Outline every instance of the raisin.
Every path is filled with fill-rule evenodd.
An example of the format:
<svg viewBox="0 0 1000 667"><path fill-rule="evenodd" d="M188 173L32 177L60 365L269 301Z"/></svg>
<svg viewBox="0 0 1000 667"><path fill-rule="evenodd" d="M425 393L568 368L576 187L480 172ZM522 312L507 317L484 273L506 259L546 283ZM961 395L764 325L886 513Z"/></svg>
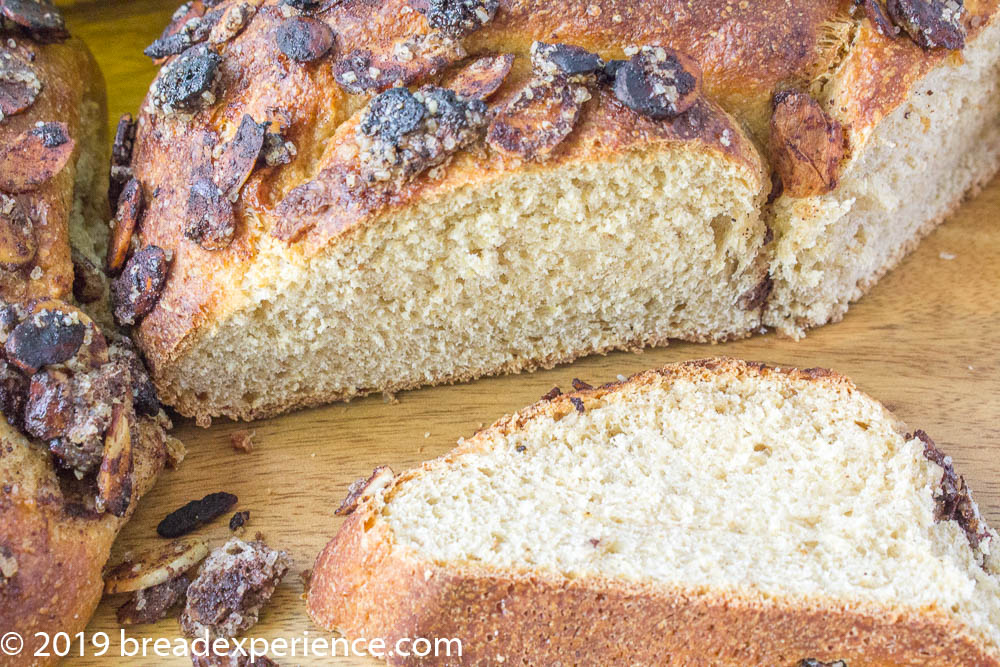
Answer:
<svg viewBox="0 0 1000 667"><path fill-rule="evenodd" d="M326 55L334 45L334 33L326 23L310 17L293 17L282 22L276 30L275 37L278 48L288 57L298 62L305 63L312 62Z"/></svg>
<svg viewBox="0 0 1000 667"><path fill-rule="evenodd" d="M207 250L218 250L226 248L232 241L235 235L236 220L232 204L210 177L197 177L191 187L187 203L187 218L184 229L185 237L197 243Z"/></svg>
<svg viewBox="0 0 1000 667"><path fill-rule="evenodd" d="M21 204L15 199L0 193L0 263L10 265L22 265L28 263L34 258L37 251L37 244L34 234L34 227Z"/></svg>
<svg viewBox="0 0 1000 667"><path fill-rule="evenodd" d="M180 537L226 513L238 502L237 496L223 492L215 492L207 495L201 499L190 502L166 516L157 527L157 532L161 537L170 538Z"/></svg>
<svg viewBox="0 0 1000 667"><path fill-rule="evenodd" d="M480 57L464 66L442 80L441 86L451 90L457 94L467 98L483 100L487 99L501 86L511 69L514 59L513 54L500 54Z"/></svg>
<svg viewBox="0 0 1000 667"><path fill-rule="evenodd" d="M214 104L215 96L213 90L219 67L222 61L221 57L203 44L188 49L163 67L151 88L150 97L154 105L169 114L176 110L194 112L206 104Z"/></svg>
<svg viewBox="0 0 1000 667"><path fill-rule="evenodd" d="M41 90L42 86L40 81L32 67L10 53L2 52L0 56L0 122L6 117L22 112L31 107Z"/></svg>
<svg viewBox="0 0 1000 667"><path fill-rule="evenodd" d="M657 120L674 118L692 106L697 98L700 90L700 70L691 59L675 51L662 47L643 47L636 55L617 69L613 91L617 98L629 108L641 114Z"/></svg>
<svg viewBox="0 0 1000 667"><path fill-rule="evenodd" d="M109 355L111 359L123 363L129 370L134 408L138 415L152 417L159 413L161 406L154 386L144 363L138 352L128 338L122 337L109 347Z"/></svg>
<svg viewBox="0 0 1000 667"><path fill-rule="evenodd" d="M73 152L75 142L69 138L67 124L58 122L42 123L23 133L0 150L0 190L10 193L18 193L32 190L47 182L65 166Z"/></svg>
<svg viewBox="0 0 1000 667"><path fill-rule="evenodd" d="M40 2L36 0L3 0L0 4L0 15L12 22L24 28L36 39L43 42L64 40L69 36L64 20L59 10L47 2Z"/></svg>
<svg viewBox="0 0 1000 667"><path fill-rule="evenodd" d="M565 44L548 44L541 42L534 42L531 53L533 68L547 75L584 76L594 74L604 67L603 60L597 55L577 46Z"/></svg>
<svg viewBox="0 0 1000 667"><path fill-rule="evenodd" d="M229 525L229 529L232 531L236 531L245 526L250 516L249 510L235 512L230 520Z"/></svg>
<svg viewBox="0 0 1000 667"><path fill-rule="evenodd" d="M420 10L427 17L428 23L432 28L438 29L454 37L461 37L477 30L492 20L499 6L499 0L427 0L427 7Z"/></svg>
<svg viewBox="0 0 1000 667"><path fill-rule="evenodd" d="M83 344L86 326L81 322L78 313L68 313L57 310L44 309L29 316L15 328L6 341L5 350L7 358L25 373L32 375L44 366L65 362L74 356Z"/></svg>
<svg viewBox="0 0 1000 667"><path fill-rule="evenodd" d="M965 45L966 32L963 24L964 6L963 0L887 0L886 7L889 16L894 23L908 33L915 43L925 50L940 48L952 50L962 50Z"/></svg>
<svg viewBox="0 0 1000 667"><path fill-rule="evenodd" d="M116 217L112 222L111 237L109 241L107 250L106 267L110 274L117 274L125 264L131 247L132 239L144 206L143 191L138 179L132 178L125 186L118 200Z"/></svg>
<svg viewBox="0 0 1000 667"><path fill-rule="evenodd" d="M232 139L223 145L215 170L216 176L215 181L224 196L232 202L237 200L241 189L256 165L261 154L264 142L266 124L257 123L250 115L244 115L240 125Z"/></svg>
<svg viewBox="0 0 1000 667"><path fill-rule="evenodd" d="M152 310L159 298L166 281L168 266L168 261L164 249L150 245L135 253L128 261L120 276L112 282L111 293L115 320L120 325L133 325Z"/></svg>

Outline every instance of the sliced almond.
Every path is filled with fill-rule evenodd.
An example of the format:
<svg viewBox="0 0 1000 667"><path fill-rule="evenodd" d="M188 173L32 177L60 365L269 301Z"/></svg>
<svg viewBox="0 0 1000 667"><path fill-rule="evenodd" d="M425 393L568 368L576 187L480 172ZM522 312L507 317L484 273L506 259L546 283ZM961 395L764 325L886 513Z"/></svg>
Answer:
<svg viewBox="0 0 1000 667"><path fill-rule="evenodd" d="M198 565L210 552L206 541L198 539L182 539L159 545L129 558L105 571L105 594L113 594L131 592L144 589L161 584L172 579Z"/></svg>
<svg viewBox="0 0 1000 667"><path fill-rule="evenodd" d="M137 179L131 178L121 192L117 205L117 211L113 224L112 231L107 250L106 265L109 274L116 274L123 268L128 257L134 233L143 209L143 193L141 185Z"/></svg>
<svg viewBox="0 0 1000 667"><path fill-rule="evenodd" d="M481 56L446 76L441 83L442 87L451 89L456 93L465 97L484 100L491 96L502 84L509 73L515 57L511 54Z"/></svg>
<svg viewBox="0 0 1000 667"><path fill-rule="evenodd" d="M822 194L832 191L838 184L841 164L846 154L844 131L841 124L829 116L820 104L806 93L791 90L778 93L775 97L774 113L771 120L770 152L773 166L780 178L787 196L800 198Z"/></svg>
<svg viewBox="0 0 1000 667"><path fill-rule="evenodd" d="M0 190L10 193L19 193L32 190L47 182L65 166L74 150L75 142L69 137L67 124L59 122L40 123L22 134L0 149Z"/></svg>
<svg viewBox="0 0 1000 667"><path fill-rule="evenodd" d="M35 239L33 225L20 203L12 197L0 194L0 263L18 266L28 263L34 258L37 251L37 243Z"/></svg>
<svg viewBox="0 0 1000 667"><path fill-rule="evenodd" d="M552 81L532 80L507 104L497 112L488 129L487 143L500 153L520 158L544 160L570 133L578 120L583 103L591 96L584 85L570 83L557 78Z"/></svg>
<svg viewBox="0 0 1000 667"><path fill-rule="evenodd" d="M115 404L112 409L111 423L105 436L103 458L97 478L98 492L98 506L118 517L124 516L130 504L132 493L132 476L133 466L130 409L124 404Z"/></svg>

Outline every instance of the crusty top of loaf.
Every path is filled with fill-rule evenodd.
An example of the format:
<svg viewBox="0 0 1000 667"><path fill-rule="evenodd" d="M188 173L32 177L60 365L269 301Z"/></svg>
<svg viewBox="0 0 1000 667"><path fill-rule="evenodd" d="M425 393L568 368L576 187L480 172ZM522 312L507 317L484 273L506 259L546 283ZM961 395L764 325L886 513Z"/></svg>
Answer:
<svg viewBox="0 0 1000 667"><path fill-rule="evenodd" d="M502 0L491 22L458 40L469 54L514 53L515 65L490 104L510 99L529 77L528 53L534 39L583 46L606 58L624 58L632 46L665 45L691 56L703 70L703 94L694 109L672 121L652 121L624 107L605 87L584 104L580 122L546 162L527 162L502 156L490 149L459 151L449 163L388 191L347 186L353 134L370 94L349 94L335 79L335 67L359 49L386 54L404 38L429 32L425 0L323 2L303 15L325 22L336 36L333 50L313 62L297 63L278 50L275 35L280 24L299 13L281 0L265 0L239 34L211 48L221 56L213 102L191 113L161 113L149 96L142 110L133 164L149 204L141 229L141 245L154 244L173 252L172 267L158 306L140 323L138 337L156 374L192 344L194 330L237 309L248 300L239 287L251 266L277 258L294 264L303 262L360 223L373 223L388 211L502 175L528 169L551 169L568 160L605 161L609 156L671 142L723 157L766 185L766 151L773 96L787 88L807 89L844 128L849 151L856 152L879 121L906 98L914 81L945 57L961 58L941 49L926 52L909 39L883 37L851 0L821 0L744 2L661 0L594 0L590 2L548 2L544 0ZM255 169L235 206L235 239L224 249L207 250L183 235L194 165L205 162L218 146L232 137L244 114L279 125L298 153L288 165ZM964 21L970 40L996 11L998 0L969 0ZM409 82L414 87L440 78L427 72ZM238 4L229 0L215 9Z"/></svg>
<svg viewBox="0 0 1000 667"><path fill-rule="evenodd" d="M39 43L22 34L0 32L4 43L1 48L27 62L41 84L41 88L34 102L23 112L8 116L0 122L0 146L8 146L19 136L43 122L61 122L66 124L69 138L77 142L66 167L44 184L18 196L33 226L38 249L33 260L21 266L0 268L0 296L11 301L45 297L68 298L72 291L73 277L69 238L69 217L74 204L77 160L86 149L81 139L85 117L83 113L84 104L104 99L104 81L94 58L80 40L75 38L53 43ZM93 119L101 123L105 113L103 108L92 111Z"/></svg>

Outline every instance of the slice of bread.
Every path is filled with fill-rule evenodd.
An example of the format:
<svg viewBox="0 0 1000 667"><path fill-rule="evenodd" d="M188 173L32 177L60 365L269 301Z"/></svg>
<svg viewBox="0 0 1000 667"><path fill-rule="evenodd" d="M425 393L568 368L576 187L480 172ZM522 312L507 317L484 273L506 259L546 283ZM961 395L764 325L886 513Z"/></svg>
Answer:
<svg viewBox="0 0 1000 667"><path fill-rule="evenodd" d="M999 536L984 523L962 479L925 434L910 435L891 413L844 378L824 370L787 370L720 358L690 362L640 374L626 381L544 400L477 433L448 455L396 477L384 468L353 490L343 509L352 514L316 561L307 608L317 624L353 637L384 638L390 650L399 638L459 638L462 656L438 657L442 664L627 664L796 666L809 659L864 665L1000 665L1000 563L989 552Z"/></svg>

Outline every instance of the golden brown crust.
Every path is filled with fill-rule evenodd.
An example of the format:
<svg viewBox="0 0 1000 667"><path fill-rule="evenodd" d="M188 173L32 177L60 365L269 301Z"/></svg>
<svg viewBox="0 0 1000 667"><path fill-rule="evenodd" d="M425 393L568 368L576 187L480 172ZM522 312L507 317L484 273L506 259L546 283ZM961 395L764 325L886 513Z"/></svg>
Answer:
<svg viewBox="0 0 1000 667"><path fill-rule="evenodd" d="M942 612L872 604L850 604L820 597L799 599L710 590L686 590L592 577L569 579L537 572L494 571L480 566L447 569L421 559L420 555L396 544L387 523L378 516L382 501L367 496L315 561L306 608L317 625L355 637L382 637L390 649L399 638L462 638L462 657L442 660L442 664L476 664L500 662L511 664L554 664L572 655L576 664L769 665L793 667L805 658L876 667L904 664L939 666L962 664L996 667L1000 660ZM454 457L483 446L491 436L510 433L540 415L558 415L576 409L572 400L595 401L629 386L722 374L749 377L779 374L801 381L826 383L846 393L859 391L848 379L824 369L790 369L728 359L705 359L673 365L619 382L543 400L488 427L444 457L395 478L384 495L387 500L398 486L430 466L445 465ZM393 664L409 664L406 656L389 657Z"/></svg>
<svg viewBox="0 0 1000 667"><path fill-rule="evenodd" d="M591 3L503 0L492 22L461 40L470 56L488 53L516 53L513 69L493 101L508 99L528 77L527 55L532 39L577 44L608 58L621 58L631 45L662 44L694 57L704 74L702 111L657 124L624 109L605 89L584 105L583 122L556 151L554 159L542 165L513 162L487 150L460 153L447 167L389 192L348 188L351 135L368 95L349 95L334 79L336 67L358 48L385 55L399 39L428 32L427 21L404 0L375 3L347 0L317 14L337 35L336 54L305 65L290 62L275 46L274 32L284 18L276 0L267 0L241 34L220 47L219 103L188 117L164 117L145 106L133 163L150 202L140 239L173 251L174 261L161 301L136 331L162 392L186 414L195 414L195 397L173 397L166 378L173 362L194 346L200 334L248 303L238 285L262 255L301 264L333 243L351 242L344 232L357 225L375 225L394 210L488 179L531 169L553 168L569 160L598 161L633 150L655 148L656 142L684 141L694 150L718 152L752 170L771 171L765 160L774 93L792 88L812 93L844 131L847 155L840 169L861 152L873 128L909 95L916 81L945 59L961 55L925 51L907 38L890 39L876 32L852 0L806 0L791 4L777 0L747 3L640 0L595 0ZM286 166L258 169L248 181L236 206L236 240L225 250L207 251L182 235L193 164L203 163L214 146L229 137L244 115L277 123L299 152ZM969 42L996 13L998 0L966 1ZM699 121L698 129L677 130L685 119ZM727 124L734 132L724 138L718 130Z"/></svg>

